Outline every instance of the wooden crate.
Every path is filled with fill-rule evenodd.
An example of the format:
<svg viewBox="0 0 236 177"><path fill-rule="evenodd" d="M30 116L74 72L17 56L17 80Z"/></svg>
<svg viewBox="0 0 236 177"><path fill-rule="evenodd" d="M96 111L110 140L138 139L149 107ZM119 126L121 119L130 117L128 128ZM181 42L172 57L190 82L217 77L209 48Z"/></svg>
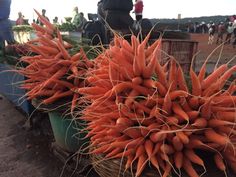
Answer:
<svg viewBox="0 0 236 177"><path fill-rule="evenodd" d="M189 72L190 66L195 53L197 52L198 47L198 43L197 41L187 40L168 39L163 39L162 42L162 50L164 51L163 54L161 58L161 64L165 64L168 60L169 59L168 55L173 56L180 64L184 72L187 73ZM196 63L195 59L193 63L193 68L195 68L195 61Z"/></svg>

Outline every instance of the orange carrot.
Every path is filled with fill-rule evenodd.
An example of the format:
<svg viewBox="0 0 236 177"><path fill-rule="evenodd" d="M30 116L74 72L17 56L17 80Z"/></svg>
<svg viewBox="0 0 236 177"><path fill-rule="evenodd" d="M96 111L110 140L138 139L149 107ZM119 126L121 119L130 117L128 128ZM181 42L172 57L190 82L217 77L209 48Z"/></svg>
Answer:
<svg viewBox="0 0 236 177"><path fill-rule="evenodd" d="M191 160L189 160L185 157L184 156L183 164L183 168L190 177L199 177L199 176L193 167L190 161Z"/></svg>
<svg viewBox="0 0 236 177"><path fill-rule="evenodd" d="M178 136L178 137L183 144L188 144L189 142L189 137L183 132L179 132L181 131L177 132L176 131L176 136Z"/></svg>
<svg viewBox="0 0 236 177"><path fill-rule="evenodd" d="M148 159L150 160L152 156L153 152L154 146L153 142L149 139L147 139L144 144L145 149L147 156L148 154Z"/></svg>
<svg viewBox="0 0 236 177"><path fill-rule="evenodd" d="M201 166L205 169L205 166L203 160L192 150L194 149L187 149L184 151L184 155L192 162Z"/></svg>
<svg viewBox="0 0 236 177"><path fill-rule="evenodd" d="M141 154L143 155L139 156L137 164L137 169L135 175L135 177L136 177L140 176L144 169L147 162L148 162L147 159L147 155L145 154Z"/></svg>
<svg viewBox="0 0 236 177"><path fill-rule="evenodd" d="M173 102L172 104L172 108L173 112L182 118L183 118L188 122L189 121L189 117L187 113L184 111L178 103Z"/></svg>
<svg viewBox="0 0 236 177"><path fill-rule="evenodd" d="M202 89L204 89L210 86L210 84L214 83L221 75L223 75L224 72L228 69L227 64L224 64L222 65L211 73L209 76L204 79L201 83Z"/></svg>
<svg viewBox="0 0 236 177"><path fill-rule="evenodd" d="M182 142L178 136L174 136L172 140L173 147L174 147L176 151L182 151L183 147L183 143Z"/></svg>
<svg viewBox="0 0 236 177"><path fill-rule="evenodd" d="M211 142L217 143L221 145L226 146L229 142L230 144L230 142L229 138L225 136L218 133L212 129L208 129L204 131L205 137Z"/></svg>
<svg viewBox="0 0 236 177"><path fill-rule="evenodd" d="M219 154L216 153L214 156L214 160L216 165L218 168L219 170L220 168L220 170L225 172L226 171L226 167L222 158Z"/></svg>

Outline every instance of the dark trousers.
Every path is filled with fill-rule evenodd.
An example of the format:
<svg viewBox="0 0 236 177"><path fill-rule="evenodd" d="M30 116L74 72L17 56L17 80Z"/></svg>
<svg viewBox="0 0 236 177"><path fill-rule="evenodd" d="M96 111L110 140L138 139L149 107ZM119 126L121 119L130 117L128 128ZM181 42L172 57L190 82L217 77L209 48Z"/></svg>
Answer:
<svg viewBox="0 0 236 177"><path fill-rule="evenodd" d="M142 19L142 15L136 15L136 21L140 21Z"/></svg>
<svg viewBox="0 0 236 177"><path fill-rule="evenodd" d="M106 12L106 19L105 19L108 24L112 29L117 30L128 29L132 29L133 23L134 21L130 15L129 12L119 11L110 11L110 10Z"/></svg>

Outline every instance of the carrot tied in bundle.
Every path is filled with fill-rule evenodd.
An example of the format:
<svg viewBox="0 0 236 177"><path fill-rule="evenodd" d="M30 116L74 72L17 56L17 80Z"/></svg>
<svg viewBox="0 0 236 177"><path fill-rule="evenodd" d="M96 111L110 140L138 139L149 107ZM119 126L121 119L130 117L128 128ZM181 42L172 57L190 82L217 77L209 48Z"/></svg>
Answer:
<svg viewBox="0 0 236 177"><path fill-rule="evenodd" d="M181 175L181 170L184 170L189 176L194 177L200 176L199 171L195 169L196 165L206 171L206 166L207 162L199 155L198 151L214 153L216 165L218 168L226 173L225 162L234 169L236 160L235 156L229 156L230 152L235 152L235 142L236 100L234 95L235 91L235 81L230 85L228 89L224 89L226 81L235 71L235 65L231 68L225 66L221 66L205 78L204 67L198 75L191 66L189 74L191 82L187 82L184 76L182 68L172 56L166 65L161 65L160 61L161 53L161 39L157 40L152 44L148 45L149 34L142 42L132 34L130 43L124 39L115 35L114 44L110 44L109 48L95 59L95 68L89 71L86 80L90 85L78 90L82 95L84 100L89 100L90 104L83 109L83 119L88 121L88 128L89 132L87 136L91 138L92 154L103 154L106 160L116 158L125 159L125 170L130 168L135 170L135 176L141 176L147 164L151 164L157 171L160 176L167 176L173 172ZM190 87L185 83L190 83Z"/></svg>
<svg viewBox="0 0 236 177"><path fill-rule="evenodd" d="M27 78L21 86L22 88L26 89L27 93L26 92L27 99L35 99L33 98L41 99L43 104L52 104L63 98L67 98L68 101L71 102L71 111L73 111L78 103L80 94L78 92L78 88L83 87L85 83L84 80L85 75L88 68L93 67L93 62L88 59L85 54L82 48L78 53L72 56L69 54L68 49L72 48L72 45L64 41L63 40L59 30L36 11L35 11L45 26L43 27L33 23L32 25L36 32L37 38L31 41L26 44L31 51L35 53L35 56L23 56L20 60L28 64L25 68L20 68L15 72L17 72L23 75Z"/></svg>

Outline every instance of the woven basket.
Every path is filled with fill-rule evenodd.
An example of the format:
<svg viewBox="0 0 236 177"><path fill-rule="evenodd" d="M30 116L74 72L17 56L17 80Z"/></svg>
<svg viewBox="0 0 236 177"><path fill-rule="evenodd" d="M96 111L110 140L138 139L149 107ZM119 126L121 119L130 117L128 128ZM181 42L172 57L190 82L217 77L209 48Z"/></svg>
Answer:
<svg viewBox="0 0 236 177"><path fill-rule="evenodd" d="M91 159L93 167L98 174L102 177L112 177L110 176L117 177L134 177L134 174L132 174L129 169L129 172L128 170L124 172L125 167L124 169L125 160L120 167L121 161L120 159L116 159L104 160L104 157L101 155L91 154ZM221 171L217 169L213 160L212 159L212 154L208 153L207 156L203 157L204 159L207 171L208 172L201 176L204 177L225 177L225 174ZM140 177L159 177L158 171L151 168L152 167L147 167L143 172ZM203 173L203 169L198 166L193 168L195 168L195 169L198 173L199 174ZM235 174L230 173L232 172L227 171L227 173L228 177L235 177ZM184 171L181 176L184 177L189 177ZM168 177L178 177L178 175L177 175L173 173L173 174Z"/></svg>
<svg viewBox="0 0 236 177"><path fill-rule="evenodd" d="M104 158L102 155L98 155L92 154L91 157L93 167L98 174L102 177L112 177L110 176L117 177L134 177L135 175L136 174L132 174L130 170L124 171L125 167L125 159L121 166L121 161L120 159L116 159L104 160ZM149 167L146 167L142 173L140 177L159 177L157 170L155 170ZM171 177L170 175L169 177Z"/></svg>

